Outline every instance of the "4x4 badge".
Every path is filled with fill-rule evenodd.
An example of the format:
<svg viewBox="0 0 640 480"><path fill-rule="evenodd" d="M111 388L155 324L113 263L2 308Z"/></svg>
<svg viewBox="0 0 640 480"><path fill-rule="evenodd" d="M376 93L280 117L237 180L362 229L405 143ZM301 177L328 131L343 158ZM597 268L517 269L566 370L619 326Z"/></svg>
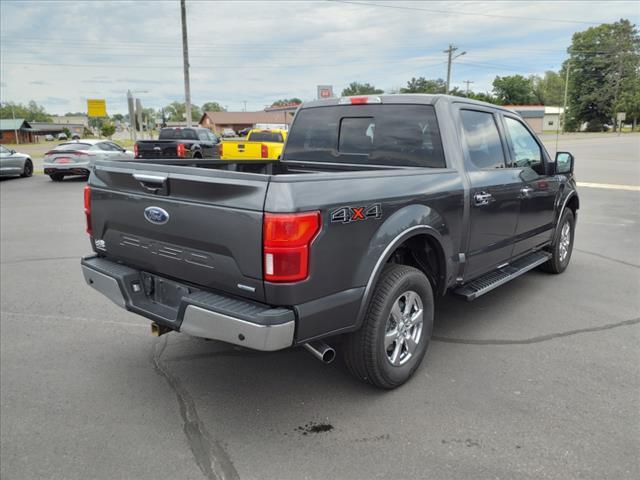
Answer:
<svg viewBox="0 0 640 480"><path fill-rule="evenodd" d="M362 221L370 219L379 219L382 215L381 204L374 204L369 206L351 206L341 207L332 211L331 214L331 223L349 223L358 221Z"/></svg>

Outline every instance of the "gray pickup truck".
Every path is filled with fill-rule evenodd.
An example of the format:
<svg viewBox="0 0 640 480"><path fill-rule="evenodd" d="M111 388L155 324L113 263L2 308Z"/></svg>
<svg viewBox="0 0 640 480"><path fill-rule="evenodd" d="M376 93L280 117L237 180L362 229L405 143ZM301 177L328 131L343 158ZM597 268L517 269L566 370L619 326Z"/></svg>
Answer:
<svg viewBox="0 0 640 480"><path fill-rule="evenodd" d="M555 273L563 272L570 260L579 201L573 176L573 156L561 151L551 160L541 142L516 113L500 107L457 97L420 95L390 95L342 98L305 103L298 110L280 161L200 161L196 166L179 159L162 159L151 163L96 161L85 191L87 227L94 253L81 261L85 281L120 306L150 319L156 336L173 330L267 352L302 345L324 361L332 361L339 343L348 369L359 379L385 389L404 384L420 364L432 335L435 296L450 292L471 300L536 267Z"/></svg>

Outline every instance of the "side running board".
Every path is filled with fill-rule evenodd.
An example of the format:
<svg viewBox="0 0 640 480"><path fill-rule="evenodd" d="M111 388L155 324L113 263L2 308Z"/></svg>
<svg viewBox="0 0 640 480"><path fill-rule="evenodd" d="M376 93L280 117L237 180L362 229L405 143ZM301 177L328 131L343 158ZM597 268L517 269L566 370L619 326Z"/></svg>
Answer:
<svg viewBox="0 0 640 480"><path fill-rule="evenodd" d="M527 255L506 266L499 268L455 289L453 293L466 299L466 300L471 301L505 283L516 278L530 270L547 261L552 255L548 252L538 251Z"/></svg>

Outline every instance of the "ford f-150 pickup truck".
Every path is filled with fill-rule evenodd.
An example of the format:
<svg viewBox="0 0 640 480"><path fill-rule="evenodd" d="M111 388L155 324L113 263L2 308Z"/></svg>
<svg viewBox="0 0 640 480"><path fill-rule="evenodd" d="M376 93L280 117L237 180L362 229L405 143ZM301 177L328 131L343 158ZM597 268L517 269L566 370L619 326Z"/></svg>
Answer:
<svg viewBox="0 0 640 480"><path fill-rule="evenodd" d="M221 145L221 159L226 160L268 159L276 160L280 157L288 133L286 130L276 129L269 130L265 129L253 129L249 131L246 139L234 140L225 140Z"/></svg>
<svg viewBox="0 0 640 480"><path fill-rule="evenodd" d="M405 382L421 363L432 334L435 296L451 292L470 301L536 267L556 274L564 271L570 260L579 205L571 153L559 152L551 159L540 141L518 114L500 107L463 98L412 94L340 98L304 103L296 114L282 158L275 162L199 162L197 168L175 158L152 163L96 161L85 192L85 211L93 254L80 261L86 282L123 308L151 319L154 334L176 331L268 352L302 345L322 360L331 361L339 342L348 369L359 379L388 390Z"/></svg>
<svg viewBox="0 0 640 480"><path fill-rule="evenodd" d="M138 140L134 146L134 153L136 159L178 158L203 159L220 158L220 139L209 130L205 128L189 128L174 127L161 129L158 140Z"/></svg>

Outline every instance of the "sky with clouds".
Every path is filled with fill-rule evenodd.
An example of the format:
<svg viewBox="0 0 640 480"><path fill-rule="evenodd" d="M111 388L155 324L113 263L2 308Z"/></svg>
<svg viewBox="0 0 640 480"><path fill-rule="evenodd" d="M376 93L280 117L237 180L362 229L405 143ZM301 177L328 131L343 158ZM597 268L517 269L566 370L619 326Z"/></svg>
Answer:
<svg viewBox="0 0 640 480"><path fill-rule="evenodd" d="M331 84L338 93L351 81L368 82L386 90L401 88L410 77L446 78L446 56L442 51L451 43L468 53L454 61L451 85L465 88L464 80L473 81L472 91L489 91L495 75L532 74L559 69L574 33L600 23L626 18L637 24L640 19L640 2L634 1L458 1L432 2L377 0L223 2L187 0L192 100L197 105L214 100L231 110L241 110L246 100L248 110L258 110L280 98L314 99L317 84ZM86 110L86 98L106 98L109 113L126 112L126 90L135 90L145 106L157 108L184 97L179 1L18 1L0 1L0 100L26 103L33 98L51 113Z"/></svg>

